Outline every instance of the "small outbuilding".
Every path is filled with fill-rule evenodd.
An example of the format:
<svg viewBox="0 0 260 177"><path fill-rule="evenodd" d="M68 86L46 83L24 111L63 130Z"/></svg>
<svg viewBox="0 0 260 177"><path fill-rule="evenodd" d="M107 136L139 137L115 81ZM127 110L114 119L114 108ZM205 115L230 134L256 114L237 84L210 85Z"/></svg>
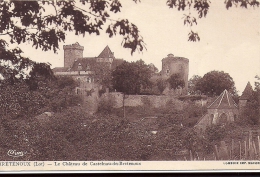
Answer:
<svg viewBox="0 0 260 177"><path fill-rule="evenodd" d="M229 122L234 122L238 117L239 112L238 107L238 106L233 99L231 94L226 90L225 90L207 107L207 114L206 114L202 117L201 118L195 126L195 128L197 128L202 131L203 130L205 130L207 126L209 126L213 124L225 124Z"/></svg>
<svg viewBox="0 0 260 177"><path fill-rule="evenodd" d="M238 106L233 99L231 94L226 90L224 90L221 94L214 102L210 104L207 109L209 116L212 121L212 124L224 123L231 122L235 121L238 117Z"/></svg>

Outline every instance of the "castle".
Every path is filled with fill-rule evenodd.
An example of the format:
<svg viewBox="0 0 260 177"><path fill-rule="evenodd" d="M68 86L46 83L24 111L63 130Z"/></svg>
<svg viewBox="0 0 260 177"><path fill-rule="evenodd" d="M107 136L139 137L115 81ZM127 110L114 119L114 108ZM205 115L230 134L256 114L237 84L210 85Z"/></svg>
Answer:
<svg viewBox="0 0 260 177"><path fill-rule="evenodd" d="M79 45L79 42L71 45L64 45L64 67L59 67L53 69L54 74L58 76L70 76L80 82L79 86L76 90L77 94L80 94L88 96L93 96L91 91L95 90L97 94L95 99L98 99L98 91L103 88L100 82L104 77L110 77L110 72L114 70L117 66L121 65L125 61L122 59L116 58L113 53L107 45L102 52L96 57L83 57L84 47ZM252 86L248 83L243 93L239 100L239 106L235 103L230 93L226 89L215 100L207 107L207 114L202 117L195 126L200 129L205 129L205 127L212 124L216 124L228 122L232 122L236 120L248 101L253 91ZM177 57L172 54L168 54L165 58L162 59L162 70L158 73L152 76L151 80L156 81L159 79L167 80L170 76L174 74L179 74L185 82L184 88L180 88L175 90L170 90L176 95L187 95L188 89L189 59L181 57ZM153 63L149 65L154 67Z"/></svg>
<svg viewBox="0 0 260 177"><path fill-rule="evenodd" d="M83 57L84 47L79 45L79 42L71 45L63 45L64 53L64 67L58 67L53 69L54 74L57 76L70 76L76 80L80 83L79 87L76 89L78 94L85 94L84 90L87 91L93 89L99 89L100 85L100 80L108 74L108 72L114 69L125 61L122 59L115 58L114 54L107 45L104 49L97 57Z"/></svg>
<svg viewBox="0 0 260 177"><path fill-rule="evenodd" d="M77 89L77 93L84 94L86 90L94 89L100 87L100 82L103 77L107 76L108 72L114 70L117 66L121 65L124 61L123 59L115 58L114 54L107 45L102 52L96 57L83 57L84 46L80 46L80 44L76 42L75 44L67 45L63 45L64 53L64 67L57 67L53 69L54 74L58 76L72 76L75 80L79 81L80 85ZM167 57L162 59L162 70L156 75L156 79L160 78L165 80L169 78L173 74L179 74L183 79L185 83L184 88L180 90L180 94L186 95L188 91L188 82L189 64L189 60L185 58L181 57L176 57L172 54L169 54Z"/></svg>

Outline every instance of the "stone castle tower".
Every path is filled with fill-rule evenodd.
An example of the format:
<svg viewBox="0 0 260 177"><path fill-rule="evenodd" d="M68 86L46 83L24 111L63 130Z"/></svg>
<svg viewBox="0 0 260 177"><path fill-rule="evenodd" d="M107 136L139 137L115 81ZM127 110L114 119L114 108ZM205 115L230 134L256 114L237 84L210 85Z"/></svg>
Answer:
<svg viewBox="0 0 260 177"><path fill-rule="evenodd" d="M187 58L181 57L176 57L172 54L168 54L167 57L162 59L162 66L161 75L163 79L167 79L168 78L173 74L180 74L183 79L185 83L185 85L182 91L182 94L186 95L188 92L188 81L189 65L189 61Z"/></svg>
<svg viewBox="0 0 260 177"><path fill-rule="evenodd" d="M77 41L75 44L69 45L65 45L63 46L64 52L64 67L67 68L71 68L75 60L79 58L83 58L83 53L84 47L79 45L79 44Z"/></svg>

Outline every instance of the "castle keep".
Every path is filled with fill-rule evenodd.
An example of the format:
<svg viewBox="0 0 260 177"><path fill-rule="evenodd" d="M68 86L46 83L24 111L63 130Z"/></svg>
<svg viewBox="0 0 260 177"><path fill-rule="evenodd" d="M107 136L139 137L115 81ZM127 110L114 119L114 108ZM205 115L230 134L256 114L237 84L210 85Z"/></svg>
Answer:
<svg viewBox="0 0 260 177"><path fill-rule="evenodd" d="M182 92L182 95L186 95L188 92L188 81L189 65L189 61L187 58L181 57L176 57L172 54L168 54L167 57L162 59L162 66L161 75L162 79L166 80L167 79L172 75L175 74L179 74L183 79L185 83L185 85L181 92Z"/></svg>

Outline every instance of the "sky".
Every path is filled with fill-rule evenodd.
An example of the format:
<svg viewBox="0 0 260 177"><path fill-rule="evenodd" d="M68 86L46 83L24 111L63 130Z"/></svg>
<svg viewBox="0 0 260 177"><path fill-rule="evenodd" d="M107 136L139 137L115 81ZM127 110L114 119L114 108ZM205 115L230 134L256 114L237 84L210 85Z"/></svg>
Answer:
<svg viewBox="0 0 260 177"><path fill-rule="evenodd" d="M108 45L114 53L116 58L122 58L128 61L144 60L147 64L152 63L161 71L161 60L171 53L176 56L189 58L189 79L194 75L198 75L202 76L212 70L223 71L230 74L240 95L249 80L252 86L254 86L255 76L260 74L260 7L247 9L238 7L233 7L228 10L225 7L224 0L217 0L211 1L209 12L207 17L198 20L198 25L192 28L194 32L198 32L201 39L199 42L188 42L188 34L191 29L183 24L183 14L187 12L174 9L170 9L166 4L166 0L142 0L137 4L130 0L121 0L123 7L120 12L110 17L116 19L127 19L138 27L143 38L146 44L146 49L142 53L136 52L132 55L130 49L126 49L121 46L122 37L118 35L112 38L105 34L105 30L98 36L94 35L76 36L72 33L67 33L65 43L60 43L60 50L55 54L51 51L43 52L39 49L32 49L31 45L24 44L19 46L24 51L25 56L29 56L32 60L42 62L48 62L52 64L52 68L57 67L62 67L64 64L64 59L63 46L77 42L84 47L83 57L96 57Z"/></svg>

